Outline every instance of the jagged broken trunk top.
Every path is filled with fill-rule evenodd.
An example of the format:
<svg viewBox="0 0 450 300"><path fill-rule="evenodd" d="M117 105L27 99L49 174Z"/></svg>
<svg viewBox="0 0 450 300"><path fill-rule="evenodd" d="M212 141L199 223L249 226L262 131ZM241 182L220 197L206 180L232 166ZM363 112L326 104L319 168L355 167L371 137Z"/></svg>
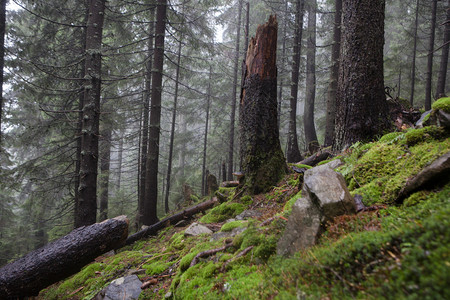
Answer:
<svg viewBox="0 0 450 300"><path fill-rule="evenodd" d="M255 37L251 39L247 52L240 103L240 144L241 168L245 175L245 185L250 193L260 193L275 185L287 169L284 156L281 149L277 124L277 98L276 94L277 80L276 54L277 36L277 28L278 24L275 16L270 16L268 22L258 27Z"/></svg>

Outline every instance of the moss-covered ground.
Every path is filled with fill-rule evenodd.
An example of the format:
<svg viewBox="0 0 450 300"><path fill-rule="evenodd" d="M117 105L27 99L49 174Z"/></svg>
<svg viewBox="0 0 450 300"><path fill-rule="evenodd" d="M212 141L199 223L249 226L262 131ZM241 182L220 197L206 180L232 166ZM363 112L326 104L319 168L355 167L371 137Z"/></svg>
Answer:
<svg viewBox="0 0 450 300"><path fill-rule="evenodd" d="M121 249L112 257L101 257L70 278L52 286L41 292L39 299L90 299L114 279L134 273L143 281L154 282L141 293L140 299L163 299L169 291L171 299L435 299L450 299L450 180L440 186L433 186L410 195L401 205L394 204L398 193L406 181L443 154L450 151L450 138L437 127L426 127L422 129L390 133L371 143L354 145L339 157L345 164L338 169L345 177L351 193L361 195L366 205L374 205L373 209L355 215L338 217L328 224L327 229L316 246L301 252L290 258L276 256L276 244L283 232L293 204L301 195L302 174L290 174L268 193L242 197L233 189L222 189L228 200L195 219L198 222L211 225L224 232L229 232L238 226L247 229L235 237L212 241L210 236L186 237L183 233L185 228L168 227L158 235ZM244 221L225 222L245 210L252 209L261 213L258 217ZM201 259L194 266L190 266L194 257L202 251L220 248L226 244L231 245L222 251Z"/></svg>

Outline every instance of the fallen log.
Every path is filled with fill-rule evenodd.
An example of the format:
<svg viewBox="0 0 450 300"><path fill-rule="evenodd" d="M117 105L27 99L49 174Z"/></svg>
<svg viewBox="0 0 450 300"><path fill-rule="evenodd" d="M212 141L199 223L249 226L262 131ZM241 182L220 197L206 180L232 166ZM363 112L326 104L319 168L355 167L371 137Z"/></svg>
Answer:
<svg viewBox="0 0 450 300"><path fill-rule="evenodd" d="M76 229L67 235L40 248L31 252L19 259L11 263L6 265L0 269L0 299L14 299L35 296L44 288L77 272L84 266L91 262L100 255L111 250L122 246L125 241L128 234L128 226L129 222L125 215L88 226L84 226Z"/></svg>
<svg viewBox="0 0 450 300"><path fill-rule="evenodd" d="M235 181L224 181L221 183L221 187L235 187L239 186L239 181L237 180Z"/></svg>
<svg viewBox="0 0 450 300"><path fill-rule="evenodd" d="M301 164L305 165L314 166L318 164L320 162L330 158L334 155L333 154L327 151L320 151L299 162L296 164Z"/></svg>
<svg viewBox="0 0 450 300"><path fill-rule="evenodd" d="M189 208L169 217L166 218L134 234L129 236L126 240L126 245L130 245L136 241L149 236L154 235L160 230L173 224L173 225L180 221L184 219L192 216L198 213L206 210L214 206L219 200L215 197L210 200L204 202Z"/></svg>

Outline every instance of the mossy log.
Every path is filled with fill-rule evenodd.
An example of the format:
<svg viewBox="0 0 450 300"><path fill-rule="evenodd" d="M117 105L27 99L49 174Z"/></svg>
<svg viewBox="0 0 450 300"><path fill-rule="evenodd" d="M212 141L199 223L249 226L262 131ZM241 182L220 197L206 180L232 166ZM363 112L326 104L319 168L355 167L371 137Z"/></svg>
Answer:
<svg viewBox="0 0 450 300"><path fill-rule="evenodd" d="M333 156L334 155L330 152L326 151L320 151L299 162L297 163L300 164L311 166L314 166L321 162L322 161L326 160Z"/></svg>
<svg viewBox="0 0 450 300"><path fill-rule="evenodd" d="M88 226L79 227L67 235L43 247L33 251L21 258L11 263L6 265L0 269L0 299L13 299L36 296L40 290L77 272L84 266L91 262L97 257L102 254L116 248L121 247L124 243L128 234L128 226L129 222L125 215Z"/></svg>
<svg viewBox="0 0 450 300"><path fill-rule="evenodd" d="M168 226L173 225L180 221L190 217L200 212L202 212L214 206L219 200L215 197L210 200L201 203L176 214L166 218L130 236L126 240L126 245L129 245L133 243L138 240L145 238L149 236L154 235L160 230Z"/></svg>
<svg viewBox="0 0 450 300"><path fill-rule="evenodd" d="M244 77L240 103L240 142L241 170L245 175L244 184L249 192L254 194L266 191L278 181L287 171L285 159L280 146L277 117L277 73L276 60L277 28L278 24L275 16L270 16L268 22L258 27L255 36L250 41L246 56Z"/></svg>

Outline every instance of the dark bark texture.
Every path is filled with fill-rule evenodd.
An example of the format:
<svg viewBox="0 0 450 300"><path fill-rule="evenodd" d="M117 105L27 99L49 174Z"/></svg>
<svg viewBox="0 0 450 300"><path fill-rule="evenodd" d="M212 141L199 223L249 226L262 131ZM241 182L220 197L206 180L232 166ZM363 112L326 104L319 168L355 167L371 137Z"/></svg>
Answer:
<svg viewBox="0 0 450 300"><path fill-rule="evenodd" d="M334 149L340 150L349 146L358 141L373 139L390 126L388 114L388 108L384 92L383 64L384 20L385 0L365 0L359 1L343 0L343 26L341 43L341 54L335 124L336 130L333 145Z"/></svg>
<svg viewBox="0 0 450 300"><path fill-rule="evenodd" d="M430 25L430 33L428 50L427 59L426 85L425 96L425 110L431 110L432 84L432 71L433 67L434 47L435 38L436 18L437 4L437 0L432 0L431 3L432 9L432 13Z"/></svg>
<svg viewBox="0 0 450 300"><path fill-rule="evenodd" d="M1 127L2 121L3 101L4 103L3 96L3 84L4 78L3 74L4 64L5 42L6 15L6 0L1 0L0 3L0 153L1 155L2 136Z"/></svg>
<svg viewBox="0 0 450 300"><path fill-rule="evenodd" d="M109 184L110 166L111 142L112 130L109 126L109 128L105 128L101 137L100 162L100 176L99 180L100 198L100 204L99 221L105 221L108 217L108 204Z"/></svg>
<svg viewBox="0 0 450 300"><path fill-rule="evenodd" d="M418 36L417 38L418 22L419 2L421 0L417 0L416 4L415 15L414 39L413 50L412 62L411 67L411 77L410 98L410 106L413 107L414 103L414 94L415 84L416 74L415 76L416 68L416 58L417 42Z"/></svg>
<svg viewBox="0 0 450 300"><path fill-rule="evenodd" d="M103 26L105 5L105 0L91 0L89 3L89 13L87 21L86 36L86 45L85 68L86 72L84 89L81 149L79 197L75 219L75 226L78 227L92 224L96 222L97 204L97 178L98 156L98 144L99 128L100 106L101 68L101 47Z"/></svg>
<svg viewBox="0 0 450 300"><path fill-rule="evenodd" d="M0 269L0 299L14 299L32 296L36 296L40 290L79 271L82 267L91 262L100 255L111 250L121 247L124 243L128 234L128 220L125 216L121 216L88 226L84 226L76 229L67 235L41 248L31 252L19 259L7 265Z"/></svg>
<svg viewBox="0 0 450 300"><path fill-rule="evenodd" d="M338 82L339 70L340 45L341 35L341 27L342 5L342 0L335 0L335 10L333 32L333 41L331 57L331 62L332 64L330 74L329 84L327 94L326 124L324 146L331 146L335 132L336 99L337 86Z"/></svg>
<svg viewBox="0 0 450 300"><path fill-rule="evenodd" d="M293 46L293 54L292 65L291 82L290 101L289 124L288 138L286 155L288 162L295 162L302 159L298 145L297 131L296 126L298 91L299 72L301 52L301 44L303 27L304 0L296 0L295 28Z"/></svg>
<svg viewBox="0 0 450 300"><path fill-rule="evenodd" d="M240 104L240 142L241 168L245 175L245 185L250 193L259 193L265 191L277 182L286 171L286 163L281 149L277 124L277 69L276 65L277 23L276 17L271 16L266 24L258 26L256 36L251 39L247 53L244 87Z"/></svg>
<svg viewBox="0 0 450 300"><path fill-rule="evenodd" d="M165 29L167 6L167 0L158 0L157 5L155 33L155 46L152 79L151 105L149 139L149 143L146 172L146 180L143 225L150 225L158 222L157 211L158 183L159 144L160 135L161 105L162 83L164 55L164 49Z"/></svg>
<svg viewBox="0 0 450 300"><path fill-rule="evenodd" d="M446 96L446 80L448 68L448 61L450 45L450 0L447 0L446 19L444 25L444 40L442 48L442 52L438 77L436 93L436 99Z"/></svg>

